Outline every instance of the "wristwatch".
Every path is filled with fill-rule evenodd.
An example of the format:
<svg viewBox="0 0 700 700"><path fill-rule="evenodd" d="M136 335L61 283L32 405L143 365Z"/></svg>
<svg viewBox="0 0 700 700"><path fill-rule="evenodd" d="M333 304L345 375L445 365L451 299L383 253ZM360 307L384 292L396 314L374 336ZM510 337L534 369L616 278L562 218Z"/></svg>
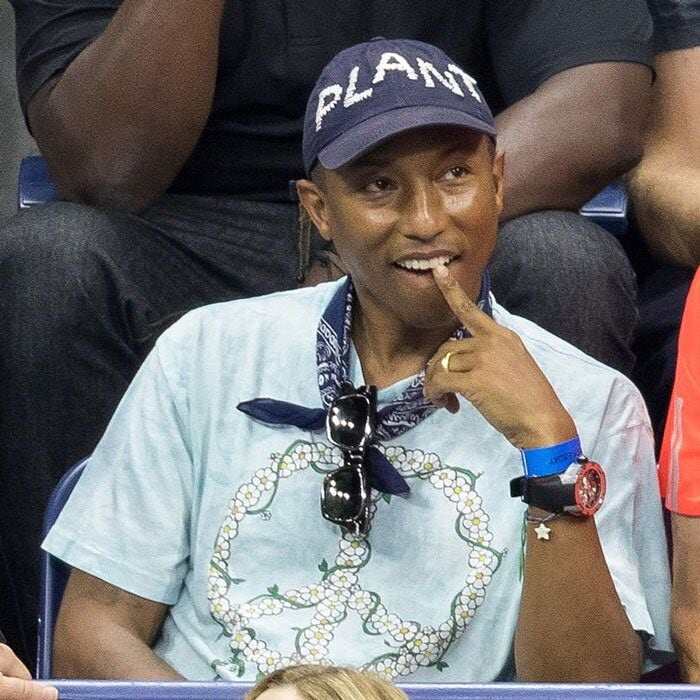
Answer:
<svg viewBox="0 0 700 700"><path fill-rule="evenodd" d="M519 477L510 481L511 497L519 497L526 503L554 513L567 513L580 516L590 516L597 512L603 503L606 490L606 478L602 466L581 456L562 473L541 477Z"/></svg>

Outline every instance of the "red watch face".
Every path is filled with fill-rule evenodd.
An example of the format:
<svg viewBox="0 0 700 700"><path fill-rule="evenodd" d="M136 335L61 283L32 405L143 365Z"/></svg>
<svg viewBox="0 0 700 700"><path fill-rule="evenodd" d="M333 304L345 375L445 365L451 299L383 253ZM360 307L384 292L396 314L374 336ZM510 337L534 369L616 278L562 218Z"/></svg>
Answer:
<svg viewBox="0 0 700 700"><path fill-rule="evenodd" d="M577 507L581 515L588 516L593 515L602 505L606 490L606 477L600 465L594 462L587 461L582 464L577 476L574 488L574 494Z"/></svg>

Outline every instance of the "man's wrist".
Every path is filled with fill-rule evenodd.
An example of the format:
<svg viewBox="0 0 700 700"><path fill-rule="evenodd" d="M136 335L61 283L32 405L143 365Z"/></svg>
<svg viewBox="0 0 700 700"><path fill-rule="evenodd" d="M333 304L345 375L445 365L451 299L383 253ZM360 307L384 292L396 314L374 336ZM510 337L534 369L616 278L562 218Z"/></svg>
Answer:
<svg viewBox="0 0 700 700"><path fill-rule="evenodd" d="M520 476L510 481L510 493L512 497L518 497L530 506L536 506L552 513L567 512L576 515L591 516L601 507L606 491L606 480L604 472L600 465L590 460L584 456L580 456L562 472L558 472L547 476Z"/></svg>
<svg viewBox="0 0 700 700"><path fill-rule="evenodd" d="M577 434L574 438L557 444L548 446L521 450L524 470L527 478L545 477L563 472L582 455L580 439Z"/></svg>

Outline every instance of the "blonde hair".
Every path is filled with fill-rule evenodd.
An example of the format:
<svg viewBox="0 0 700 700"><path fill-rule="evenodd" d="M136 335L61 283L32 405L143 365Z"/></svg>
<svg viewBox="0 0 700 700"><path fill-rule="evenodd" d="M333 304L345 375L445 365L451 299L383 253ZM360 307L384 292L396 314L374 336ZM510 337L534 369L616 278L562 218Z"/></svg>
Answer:
<svg viewBox="0 0 700 700"><path fill-rule="evenodd" d="M256 700L265 690L285 686L292 686L304 700L407 700L407 695L389 682L380 678L372 673L359 671L354 668L330 666L298 665L278 670L263 679L245 696L246 700Z"/></svg>

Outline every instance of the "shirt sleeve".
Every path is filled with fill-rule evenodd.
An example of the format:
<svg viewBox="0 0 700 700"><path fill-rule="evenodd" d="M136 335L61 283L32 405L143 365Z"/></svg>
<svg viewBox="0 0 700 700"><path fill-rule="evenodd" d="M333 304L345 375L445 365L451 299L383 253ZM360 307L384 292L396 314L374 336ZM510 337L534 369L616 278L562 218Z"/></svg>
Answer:
<svg viewBox="0 0 700 700"><path fill-rule="evenodd" d="M606 412L604 427L590 452L593 459L601 463L607 475L607 491L603 505L595 517L601 544L612 579L632 627L640 633L645 643L645 672L667 661L672 647L669 629L670 605L670 576L661 500L659 494L651 428L641 396L628 381L621 378L615 382Z"/></svg>
<svg viewBox="0 0 700 700"><path fill-rule="evenodd" d="M654 47L659 52L685 49L700 45L700 0L648 0L654 22Z"/></svg>
<svg viewBox="0 0 700 700"><path fill-rule="evenodd" d="M55 75L62 73L81 51L103 32L122 0L54 0L50 2L43 0L9 0L15 11L16 35L16 62L17 80L20 102L26 118L27 106L36 92Z"/></svg>
<svg viewBox="0 0 700 700"><path fill-rule="evenodd" d="M190 525L194 481L184 386L180 376L177 348L166 338L161 338L131 384L71 496L43 544L44 549L71 565L122 589L147 599L171 605L177 601L188 566Z"/></svg>
<svg viewBox="0 0 700 700"><path fill-rule="evenodd" d="M700 273L696 273L687 298L679 336L678 357L674 384L659 461L659 478L661 491L668 509L679 514L690 516L700 516Z"/></svg>
<svg viewBox="0 0 700 700"><path fill-rule="evenodd" d="M577 66L599 62L636 62L651 66L653 58L651 44L652 27L650 14L643 0L588 0L584 2L573 2L569 0L494 0L487 4L486 28L488 48L499 89L506 104L512 104L531 93L548 78L557 73Z"/></svg>

